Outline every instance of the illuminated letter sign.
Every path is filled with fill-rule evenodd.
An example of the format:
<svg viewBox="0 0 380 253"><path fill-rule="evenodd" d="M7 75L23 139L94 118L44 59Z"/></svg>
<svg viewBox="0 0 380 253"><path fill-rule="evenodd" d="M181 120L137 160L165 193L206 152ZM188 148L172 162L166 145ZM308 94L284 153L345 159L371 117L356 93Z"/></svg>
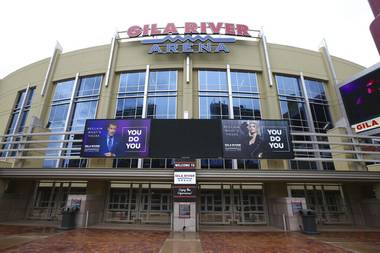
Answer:
<svg viewBox="0 0 380 253"><path fill-rule="evenodd" d="M183 53L187 54L194 53L229 53L230 51L226 43L234 43L236 39L227 36L253 37L249 32L258 32L258 30L250 30L248 26L243 24L226 23L220 22L215 23L211 22L202 22L198 23L194 22L187 22L182 26L176 26L175 23L167 23L166 26L160 27L156 24L147 24L142 26L134 25L128 28L125 32L128 38L155 37L155 38L141 40L142 44L150 45L148 52L150 54L170 54ZM223 35L225 38L216 38L211 36L214 35Z"/></svg>
<svg viewBox="0 0 380 253"><path fill-rule="evenodd" d="M165 27L159 28L157 24L147 24L141 27L136 25L131 26L126 32L129 38L135 38L141 36L151 36L168 35L172 35L181 34L177 31L180 29L184 30L182 34L188 35L197 34L210 34L227 35L247 37L252 37L249 29L247 25L239 24L227 23L217 22L219 23L207 22L201 22L199 25L195 22L186 22L183 27L178 27L173 23L167 23Z"/></svg>
<svg viewBox="0 0 380 253"><path fill-rule="evenodd" d="M142 40L141 42L142 44L151 45L151 46L148 52L150 54L166 54L183 53L187 54L192 53L229 53L230 51L226 44L227 43L233 43L236 41L235 38L215 38L209 35L205 36L198 35L194 36L188 35L182 36L176 35L178 36L167 36L163 38Z"/></svg>

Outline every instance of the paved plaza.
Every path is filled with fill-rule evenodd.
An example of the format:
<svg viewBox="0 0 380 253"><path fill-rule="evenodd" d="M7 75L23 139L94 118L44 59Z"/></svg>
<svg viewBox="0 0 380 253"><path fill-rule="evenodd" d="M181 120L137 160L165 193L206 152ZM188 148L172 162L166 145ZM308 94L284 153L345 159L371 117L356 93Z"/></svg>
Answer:
<svg viewBox="0 0 380 253"><path fill-rule="evenodd" d="M164 231L131 230L115 229L79 229L67 231L59 230L53 227L0 225L0 252L12 253L19 252L71 252L99 252L168 253L178 252L183 253L195 253L199 252L208 253L258 253L262 252L285 253L291 252L320 253L376 253L380 252L380 232L359 231L351 232L324 232L316 236L309 236L296 232L287 233L283 232L211 232L189 233L172 233Z"/></svg>

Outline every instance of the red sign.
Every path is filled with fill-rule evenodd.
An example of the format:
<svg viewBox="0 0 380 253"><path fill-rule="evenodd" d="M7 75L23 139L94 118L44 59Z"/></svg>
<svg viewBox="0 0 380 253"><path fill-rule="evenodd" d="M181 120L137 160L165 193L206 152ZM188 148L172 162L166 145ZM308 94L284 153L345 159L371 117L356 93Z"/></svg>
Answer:
<svg viewBox="0 0 380 253"><path fill-rule="evenodd" d="M148 36L169 35L173 34L174 35L179 34L178 30L183 29L185 34L217 34L237 36L251 37L248 26L243 24L224 23L220 22L216 23L210 22L200 22L199 24L195 22L186 22L182 28L178 27L173 23L167 23L165 27L159 29L157 24L149 24L141 26L134 25L128 28L127 32L128 38L134 38L142 36Z"/></svg>
<svg viewBox="0 0 380 253"><path fill-rule="evenodd" d="M355 130L356 134L357 133L372 129L379 127L380 127L380 117L378 117L367 121L356 124L352 126Z"/></svg>

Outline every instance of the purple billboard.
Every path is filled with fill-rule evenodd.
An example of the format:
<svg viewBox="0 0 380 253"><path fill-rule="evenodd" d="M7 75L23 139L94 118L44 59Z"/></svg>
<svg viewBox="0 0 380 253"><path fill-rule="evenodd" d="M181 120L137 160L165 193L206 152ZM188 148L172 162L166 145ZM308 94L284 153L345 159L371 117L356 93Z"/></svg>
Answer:
<svg viewBox="0 0 380 253"><path fill-rule="evenodd" d="M82 145L81 152L82 157L130 158L140 158L149 156L149 142L151 121L148 119L131 120L119 119L120 120L112 119L102 119L98 120L87 120L86 122Z"/></svg>
<svg viewBox="0 0 380 253"><path fill-rule="evenodd" d="M379 117L380 117L380 108L379 104L380 98L380 65L376 69L365 74L361 76L350 82L343 85L339 88L343 102L347 115L348 120L351 126Z"/></svg>

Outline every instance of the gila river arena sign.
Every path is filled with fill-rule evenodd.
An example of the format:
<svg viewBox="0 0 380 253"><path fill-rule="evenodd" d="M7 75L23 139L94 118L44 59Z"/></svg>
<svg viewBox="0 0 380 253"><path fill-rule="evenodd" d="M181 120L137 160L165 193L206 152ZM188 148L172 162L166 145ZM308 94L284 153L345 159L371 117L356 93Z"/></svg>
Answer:
<svg viewBox="0 0 380 253"><path fill-rule="evenodd" d="M233 43L237 40L230 36L253 37L250 33L248 26L243 24L203 22L198 23L194 22L187 22L182 26L177 26L173 23L167 23L165 27L159 28L156 24L144 25L142 26L134 25L128 28L127 32L127 38L152 37L155 38L141 40L141 44L150 45L148 52L150 54L173 54L182 53L186 54L195 53L229 53L230 51L226 43Z"/></svg>

